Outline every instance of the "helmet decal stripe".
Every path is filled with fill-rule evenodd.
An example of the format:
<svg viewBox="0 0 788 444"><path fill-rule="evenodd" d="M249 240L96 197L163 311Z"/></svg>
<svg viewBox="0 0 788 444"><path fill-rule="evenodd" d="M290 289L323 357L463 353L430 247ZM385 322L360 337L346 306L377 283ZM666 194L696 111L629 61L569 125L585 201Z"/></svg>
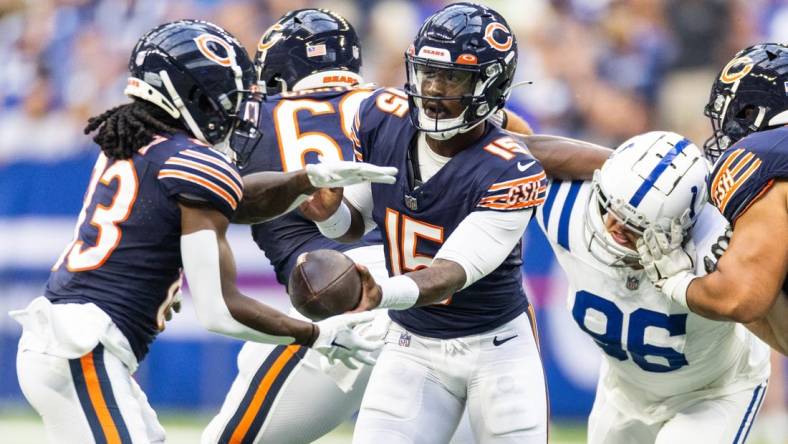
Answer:
<svg viewBox="0 0 788 444"><path fill-rule="evenodd" d="M651 188L655 185L656 181L672 162L674 158L684 150L691 142L687 139L682 139L663 157L636 191L628 203L635 207L637 207Z"/></svg>

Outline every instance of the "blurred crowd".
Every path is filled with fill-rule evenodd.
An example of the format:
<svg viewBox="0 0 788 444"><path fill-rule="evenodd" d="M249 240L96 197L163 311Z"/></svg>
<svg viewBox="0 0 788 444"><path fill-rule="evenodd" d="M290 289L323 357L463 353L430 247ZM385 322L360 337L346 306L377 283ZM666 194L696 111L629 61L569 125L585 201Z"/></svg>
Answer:
<svg viewBox="0 0 788 444"><path fill-rule="evenodd" d="M521 45L517 80L534 82L515 89L510 104L541 132L576 136L612 146L639 132L657 128L678 131L701 143L710 130L702 112L713 77L737 49L762 40L784 41L788 30L788 0L493 0L485 1L506 16ZM0 0L0 52L4 58L0 67L0 165L30 157L58 159L91 146L82 132L86 119L126 100L123 96L129 52L140 35L158 23L179 18L205 18L226 27L253 52L260 34L287 10L305 7L328 7L346 16L355 26L362 39L365 80L392 87L404 84L403 54L422 20L447 1L367 0Z"/></svg>

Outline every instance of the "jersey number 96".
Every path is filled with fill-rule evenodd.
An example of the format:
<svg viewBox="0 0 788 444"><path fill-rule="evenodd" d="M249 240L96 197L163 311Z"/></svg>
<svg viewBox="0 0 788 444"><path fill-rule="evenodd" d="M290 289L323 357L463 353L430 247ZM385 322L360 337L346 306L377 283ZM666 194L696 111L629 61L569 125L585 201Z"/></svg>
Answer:
<svg viewBox="0 0 788 444"><path fill-rule="evenodd" d="M665 330L670 337L686 335L687 314L668 315L643 308L639 308L628 315L628 328L624 339L625 314L613 302L586 291L577 291L571 315L583 331L590 335L605 353L621 361L626 361L630 356L641 369L650 372L671 372L689 364L685 355L672 348L646 344L646 328ZM587 325L586 316L589 310L601 313L606 320L603 332L591 330ZM622 340L626 339L626 347Z"/></svg>

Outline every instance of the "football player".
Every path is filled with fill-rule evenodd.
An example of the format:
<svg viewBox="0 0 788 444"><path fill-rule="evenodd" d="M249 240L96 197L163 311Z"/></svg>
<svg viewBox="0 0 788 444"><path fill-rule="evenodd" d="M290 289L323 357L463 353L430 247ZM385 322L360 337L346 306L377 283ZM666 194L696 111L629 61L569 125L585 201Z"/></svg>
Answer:
<svg viewBox="0 0 788 444"><path fill-rule="evenodd" d="M727 251L720 259L714 272L702 277L693 272L691 255L683 250L678 242L670 242L670 233L653 229L645 233L640 252L649 275L669 298L699 314L714 319L731 320L747 324L750 329L783 354L788 354L788 288L788 132L788 46L767 43L753 46L740 51L722 70L713 86L706 113L711 119L714 133L705 146L707 156L716 163L709 177L710 200L732 225L733 231Z"/></svg>
<svg viewBox="0 0 788 444"><path fill-rule="evenodd" d="M650 132L625 141L590 181L551 181L545 203L537 212L537 219L569 281L568 305L575 321L605 353L595 401L588 423L588 443L697 443L700 435L704 443L744 443L764 396L769 372L769 348L738 323L709 320L668 299L648 279L639 261L636 244L645 229L655 226L670 227L672 219L684 216L676 237L681 241L691 237L697 246L696 274L707 274L703 264L715 257L711 249L728 224L715 208L706 202L706 178L710 169L700 149L678 134L666 132Z"/></svg>
<svg viewBox="0 0 788 444"><path fill-rule="evenodd" d="M18 379L24 395L42 418L51 443L133 442L164 442L164 433L143 392L132 377L176 301L182 269L188 280L199 320L208 330L248 340L286 345L282 356L298 355L306 346L352 364L351 359L370 361L365 354L377 345L352 332L352 326L371 319L369 314L336 317L316 324L294 319L241 294L235 286L235 265L224 233L242 196L242 182L236 168L225 155L209 147L224 140L235 126L242 97L254 79L253 63L236 39L218 26L202 21L184 20L158 26L140 38L130 57L128 86L124 92L133 100L89 120L85 133L98 131L94 139L101 148L72 240L53 268L43 296L35 299L26 309L10 313L23 327L17 358Z"/></svg>
<svg viewBox="0 0 788 444"><path fill-rule="evenodd" d="M369 269L376 279L388 278L380 235L377 230L356 243L340 243L323 237L313 223L295 211L271 221L271 216L300 203L303 197L315 191L321 176L314 177L323 168L342 166L342 159L353 159L353 144L348 136L359 104L375 90L364 83L359 74L361 62L360 42L351 24L334 12L318 9L304 9L287 13L262 36L255 59L259 83L265 85L266 96L250 100L244 106L246 116L264 135L238 133L232 142L235 149L252 153L241 172L244 182L244 198L235 217L234 222L253 223L252 236L274 265L278 281L285 286L298 257L307 252L322 248L340 250ZM250 342L245 344L238 361L239 371L220 411L204 432L203 443L226 442L233 436L255 442L300 443L314 441L358 411L371 368L349 369L339 364L327 367L318 354L310 351L291 357L292 366L283 371L273 365L284 347ZM584 174L578 167L608 154L587 144L549 136L531 136L540 156L560 174ZM531 133L526 122L501 110L496 116L496 124L520 133ZM275 382L261 397L253 398L267 378ZM367 176L383 168L359 162ZM380 335L389 319L383 312L375 332ZM461 426L456 433L466 440L472 439L467 426ZM252 417L249 427L242 421ZM293 310L291 316L301 316Z"/></svg>
<svg viewBox="0 0 788 444"><path fill-rule="evenodd" d="M475 438L480 442L546 442L547 425L546 393L531 310L521 285L521 237L535 209L544 199L546 180L542 166L521 143L487 120L503 107L511 87L517 56L517 41L502 16L488 7L467 3L455 3L427 18L406 56L408 81L404 92L393 88L378 89L362 102L351 133L360 161L399 168L395 185L372 184L346 188L343 202L341 190L321 190L301 206L302 213L314 220L325 237L354 242L375 225L383 235L387 269L392 278L378 279L360 266L365 286L361 309L386 308L392 321L385 336L386 344L374 369L362 403L353 439L357 443L388 441L422 443L448 442L467 406Z"/></svg>
<svg viewBox="0 0 788 444"><path fill-rule="evenodd" d="M246 193L233 222L252 223L252 237L272 263L279 283L286 285L298 258L306 252L325 248L342 251L357 263L363 264L379 278L387 277L380 235L374 235L352 244L344 244L323 237L312 222L295 211L271 220L273 216L299 204L318 187L326 186L325 179L331 180L330 186L343 186L334 179L345 172L345 164L363 166L365 173L394 170L354 161L353 146L348 136L360 102L372 93L372 89L362 86L360 42L351 24L333 11L318 9L303 9L288 12L262 35L255 57L258 84L265 87L265 96L247 100L242 106L244 117L259 133L238 131L230 142L234 148L251 153L241 170ZM238 356L238 373L220 410L203 433L202 443L252 442L259 443L305 443L314 441L348 419L358 410L371 367L349 368L339 363L331 366L321 363L321 355L304 349L295 354L285 355L288 346L247 342ZM290 316L304 318L293 309Z"/></svg>

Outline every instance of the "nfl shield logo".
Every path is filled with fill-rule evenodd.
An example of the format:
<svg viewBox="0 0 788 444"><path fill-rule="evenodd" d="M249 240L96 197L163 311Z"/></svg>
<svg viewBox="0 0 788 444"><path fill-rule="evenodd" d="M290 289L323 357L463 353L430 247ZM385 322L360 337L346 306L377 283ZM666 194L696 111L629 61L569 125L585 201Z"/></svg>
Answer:
<svg viewBox="0 0 788 444"><path fill-rule="evenodd" d="M404 199L405 200L405 204L407 208L413 211L417 210L418 206L417 198L415 197L406 195Z"/></svg>
<svg viewBox="0 0 788 444"><path fill-rule="evenodd" d="M640 280L636 277L632 276L628 276L630 277L627 277L626 288L631 291L636 291L639 287Z"/></svg>
<svg viewBox="0 0 788 444"><path fill-rule="evenodd" d="M405 347L409 347L410 345L411 339L411 335L410 334L406 332L402 332L399 339L399 346Z"/></svg>

